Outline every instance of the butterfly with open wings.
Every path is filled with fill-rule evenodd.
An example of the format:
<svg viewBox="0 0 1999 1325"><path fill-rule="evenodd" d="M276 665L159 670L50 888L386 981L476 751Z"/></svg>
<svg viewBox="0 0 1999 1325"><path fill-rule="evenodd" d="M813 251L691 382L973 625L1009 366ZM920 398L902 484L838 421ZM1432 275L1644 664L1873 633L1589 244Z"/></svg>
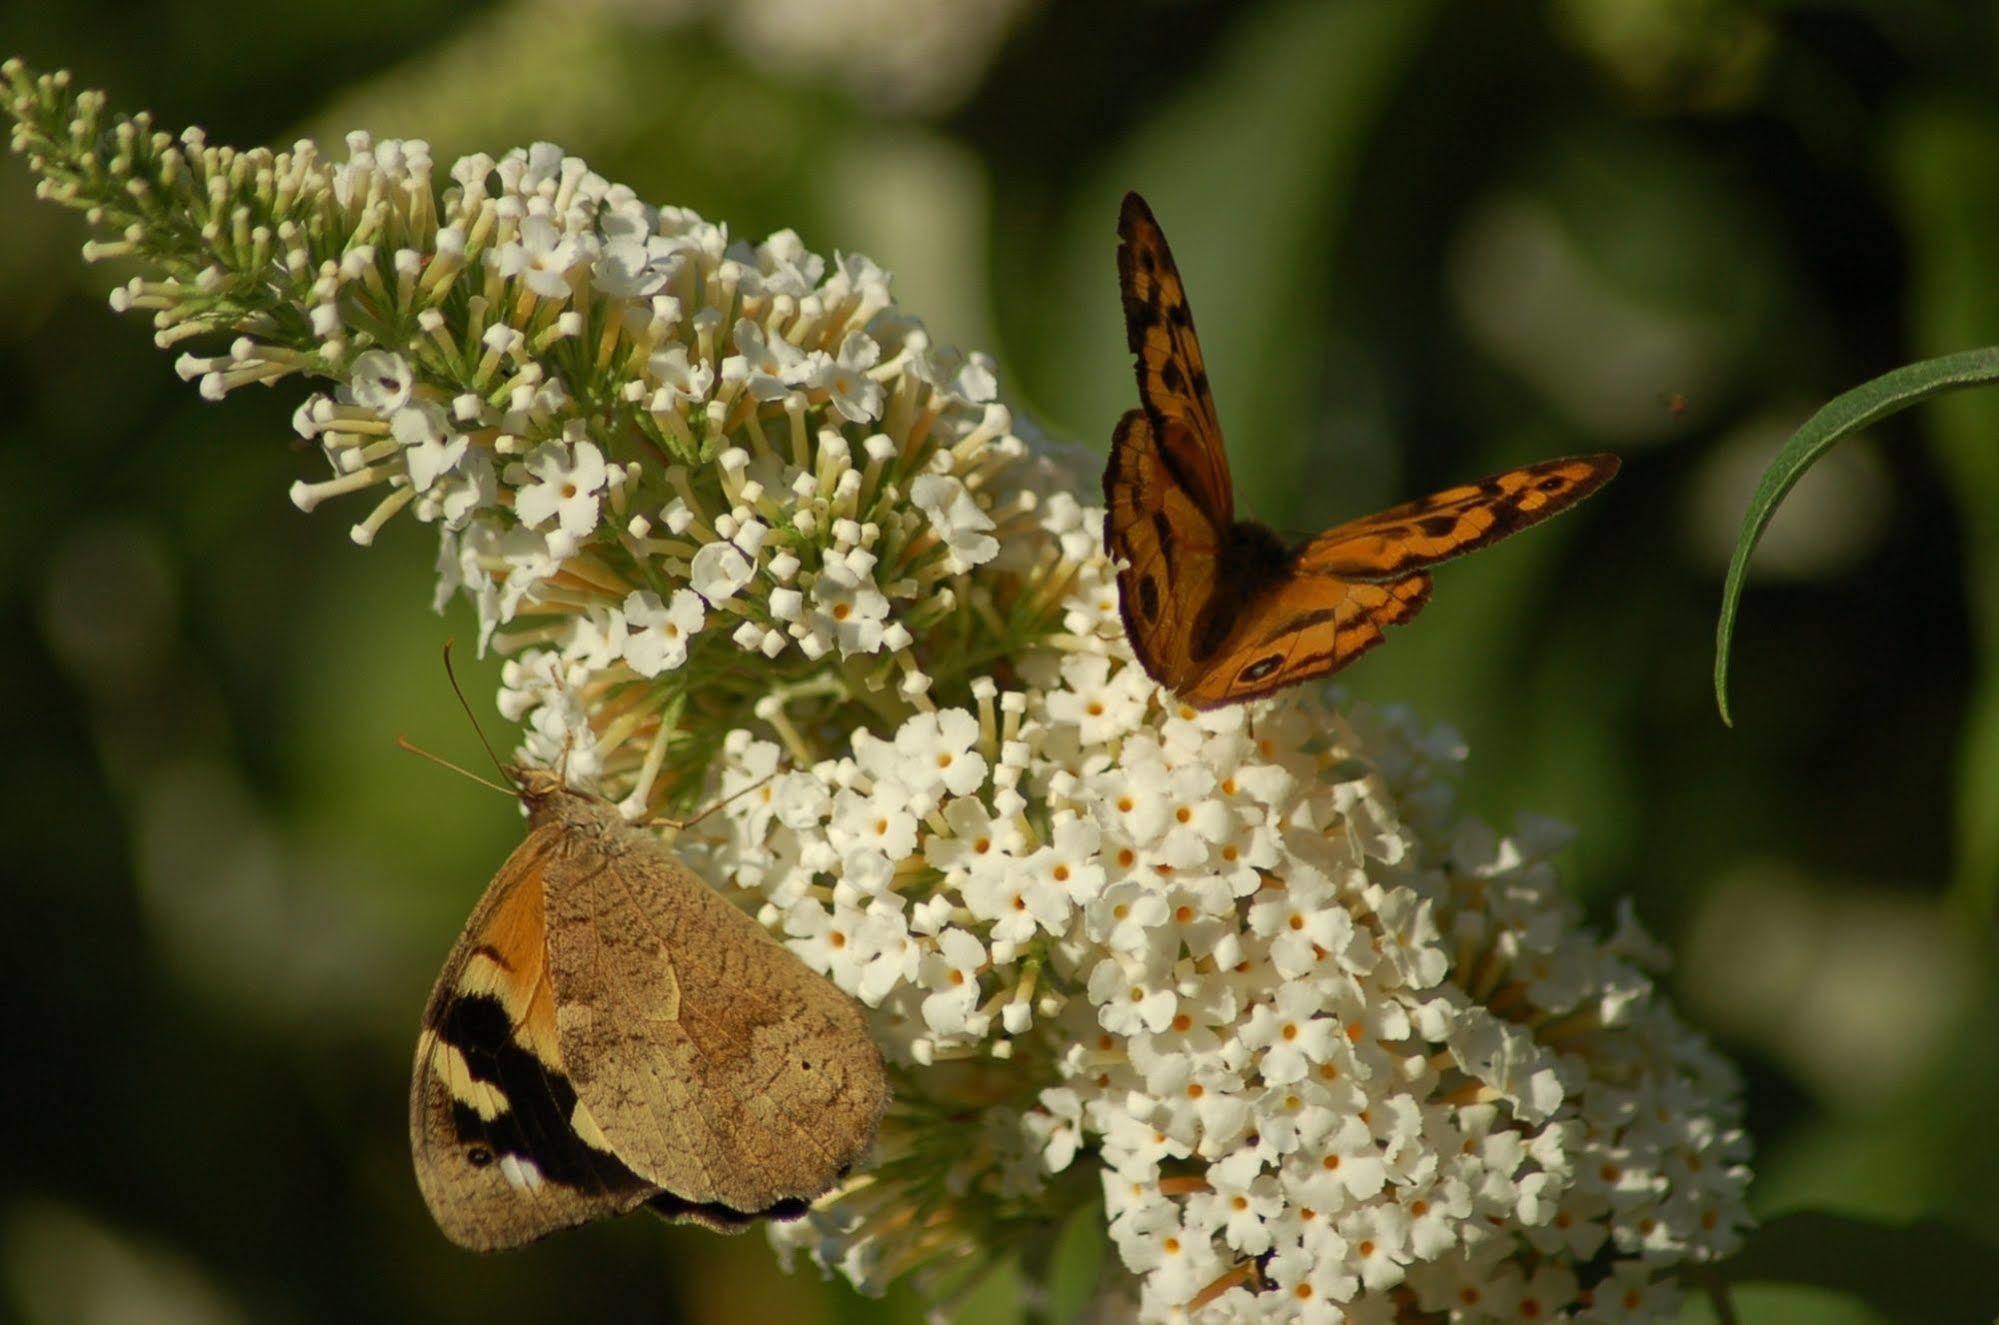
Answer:
<svg viewBox="0 0 1999 1325"><path fill-rule="evenodd" d="M1198 709L1240 702L1337 671L1383 640L1384 627L1407 622L1431 594L1430 566L1493 543L1568 508L1602 487L1619 469L1616 456L1601 454L1549 460L1451 488L1345 523L1290 548L1264 525L1235 518L1232 482L1204 363L1181 279L1163 234L1144 200L1131 192L1120 215L1118 262L1129 343L1135 357L1140 404L1117 424L1104 477L1106 551L1117 563L1122 615L1135 654L1150 676Z"/></svg>

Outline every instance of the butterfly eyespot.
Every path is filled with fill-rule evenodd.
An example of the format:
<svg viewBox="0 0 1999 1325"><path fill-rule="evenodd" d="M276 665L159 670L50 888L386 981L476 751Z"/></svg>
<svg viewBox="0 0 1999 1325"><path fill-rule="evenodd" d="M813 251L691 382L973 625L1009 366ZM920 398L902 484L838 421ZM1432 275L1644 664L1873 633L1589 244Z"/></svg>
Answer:
<svg viewBox="0 0 1999 1325"><path fill-rule="evenodd" d="M1283 664L1283 654L1273 654L1258 661L1243 669L1238 676L1238 682L1252 684L1263 680L1270 676Z"/></svg>
<svg viewBox="0 0 1999 1325"><path fill-rule="evenodd" d="M1178 364L1170 360L1161 366L1160 373L1162 382L1168 390L1177 393L1185 390L1186 380Z"/></svg>
<svg viewBox="0 0 1999 1325"><path fill-rule="evenodd" d="M495 1157L491 1150L483 1146L475 1146L468 1151L466 1157L468 1162L475 1168L483 1168L491 1164Z"/></svg>
<svg viewBox="0 0 1999 1325"><path fill-rule="evenodd" d="M1558 476L1552 476L1541 481L1537 486L1540 491L1548 493L1557 492L1567 486L1567 480Z"/></svg>
<svg viewBox="0 0 1999 1325"><path fill-rule="evenodd" d="M1424 517L1417 525L1422 533L1430 537L1440 537L1450 534L1457 526L1457 517L1446 515Z"/></svg>

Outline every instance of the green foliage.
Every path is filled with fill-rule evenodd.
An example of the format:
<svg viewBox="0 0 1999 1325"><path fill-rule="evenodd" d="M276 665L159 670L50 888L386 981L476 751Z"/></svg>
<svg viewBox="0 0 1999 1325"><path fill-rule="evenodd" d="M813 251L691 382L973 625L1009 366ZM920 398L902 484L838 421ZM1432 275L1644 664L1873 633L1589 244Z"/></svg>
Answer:
<svg viewBox="0 0 1999 1325"><path fill-rule="evenodd" d="M1727 573L1717 634L1714 680L1717 703L1724 720L1732 723L1727 687L1729 658L1738 607L1755 547L1787 494L1832 445L1906 408L1942 393L1999 382L1999 346L1959 353L1898 368L1833 399L1793 433L1770 464L1752 495Z"/></svg>

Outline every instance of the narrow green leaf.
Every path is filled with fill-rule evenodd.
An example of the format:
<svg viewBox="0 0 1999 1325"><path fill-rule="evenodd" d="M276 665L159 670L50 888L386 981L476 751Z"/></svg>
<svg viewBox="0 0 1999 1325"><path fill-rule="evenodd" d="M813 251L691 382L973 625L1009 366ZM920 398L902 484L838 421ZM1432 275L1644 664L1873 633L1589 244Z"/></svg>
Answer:
<svg viewBox="0 0 1999 1325"><path fill-rule="evenodd" d="M1791 436L1767 468L1750 502L1727 574L1717 632L1715 683L1717 703L1724 722L1732 724L1727 688L1727 674L1735 620L1752 553L1782 500L1817 459L1836 442L1913 404L1950 390L1999 382L1999 347L1985 347L1915 363L1893 370L1831 400Z"/></svg>
<svg viewBox="0 0 1999 1325"><path fill-rule="evenodd" d="M1937 1220L1891 1223L1820 1211L1801 1211L1771 1219L1754 1232L1743 1250L1711 1271L1730 1284L1775 1283L1811 1286L1850 1296L1897 1325L1990 1325L1999 1311L1999 1250L1962 1229Z"/></svg>

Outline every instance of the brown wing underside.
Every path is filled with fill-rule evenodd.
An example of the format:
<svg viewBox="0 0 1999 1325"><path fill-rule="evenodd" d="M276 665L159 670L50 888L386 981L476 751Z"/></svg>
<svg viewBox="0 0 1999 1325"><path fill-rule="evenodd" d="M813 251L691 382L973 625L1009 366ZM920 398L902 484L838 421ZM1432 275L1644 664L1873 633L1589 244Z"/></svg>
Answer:
<svg viewBox="0 0 1999 1325"><path fill-rule="evenodd" d="M410 1105L412 1152L420 1189L440 1228L457 1244L480 1251L517 1247L562 1229L630 1210L659 1192L612 1154L577 1101L557 1048L554 1007L546 960L542 865L551 842L546 831L530 835L502 867L455 944L427 1006L417 1048Z"/></svg>
<svg viewBox="0 0 1999 1325"><path fill-rule="evenodd" d="M573 833L566 853L549 863L550 963L558 998L557 1034L578 1093L630 1168L677 1199L679 1208L665 1212L725 1230L740 1228L747 1215L801 1213L805 1203L830 1188L869 1147L887 1098L886 1078L859 1007L678 862L655 838L624 826L606 804L603 834Z"/></svg>

